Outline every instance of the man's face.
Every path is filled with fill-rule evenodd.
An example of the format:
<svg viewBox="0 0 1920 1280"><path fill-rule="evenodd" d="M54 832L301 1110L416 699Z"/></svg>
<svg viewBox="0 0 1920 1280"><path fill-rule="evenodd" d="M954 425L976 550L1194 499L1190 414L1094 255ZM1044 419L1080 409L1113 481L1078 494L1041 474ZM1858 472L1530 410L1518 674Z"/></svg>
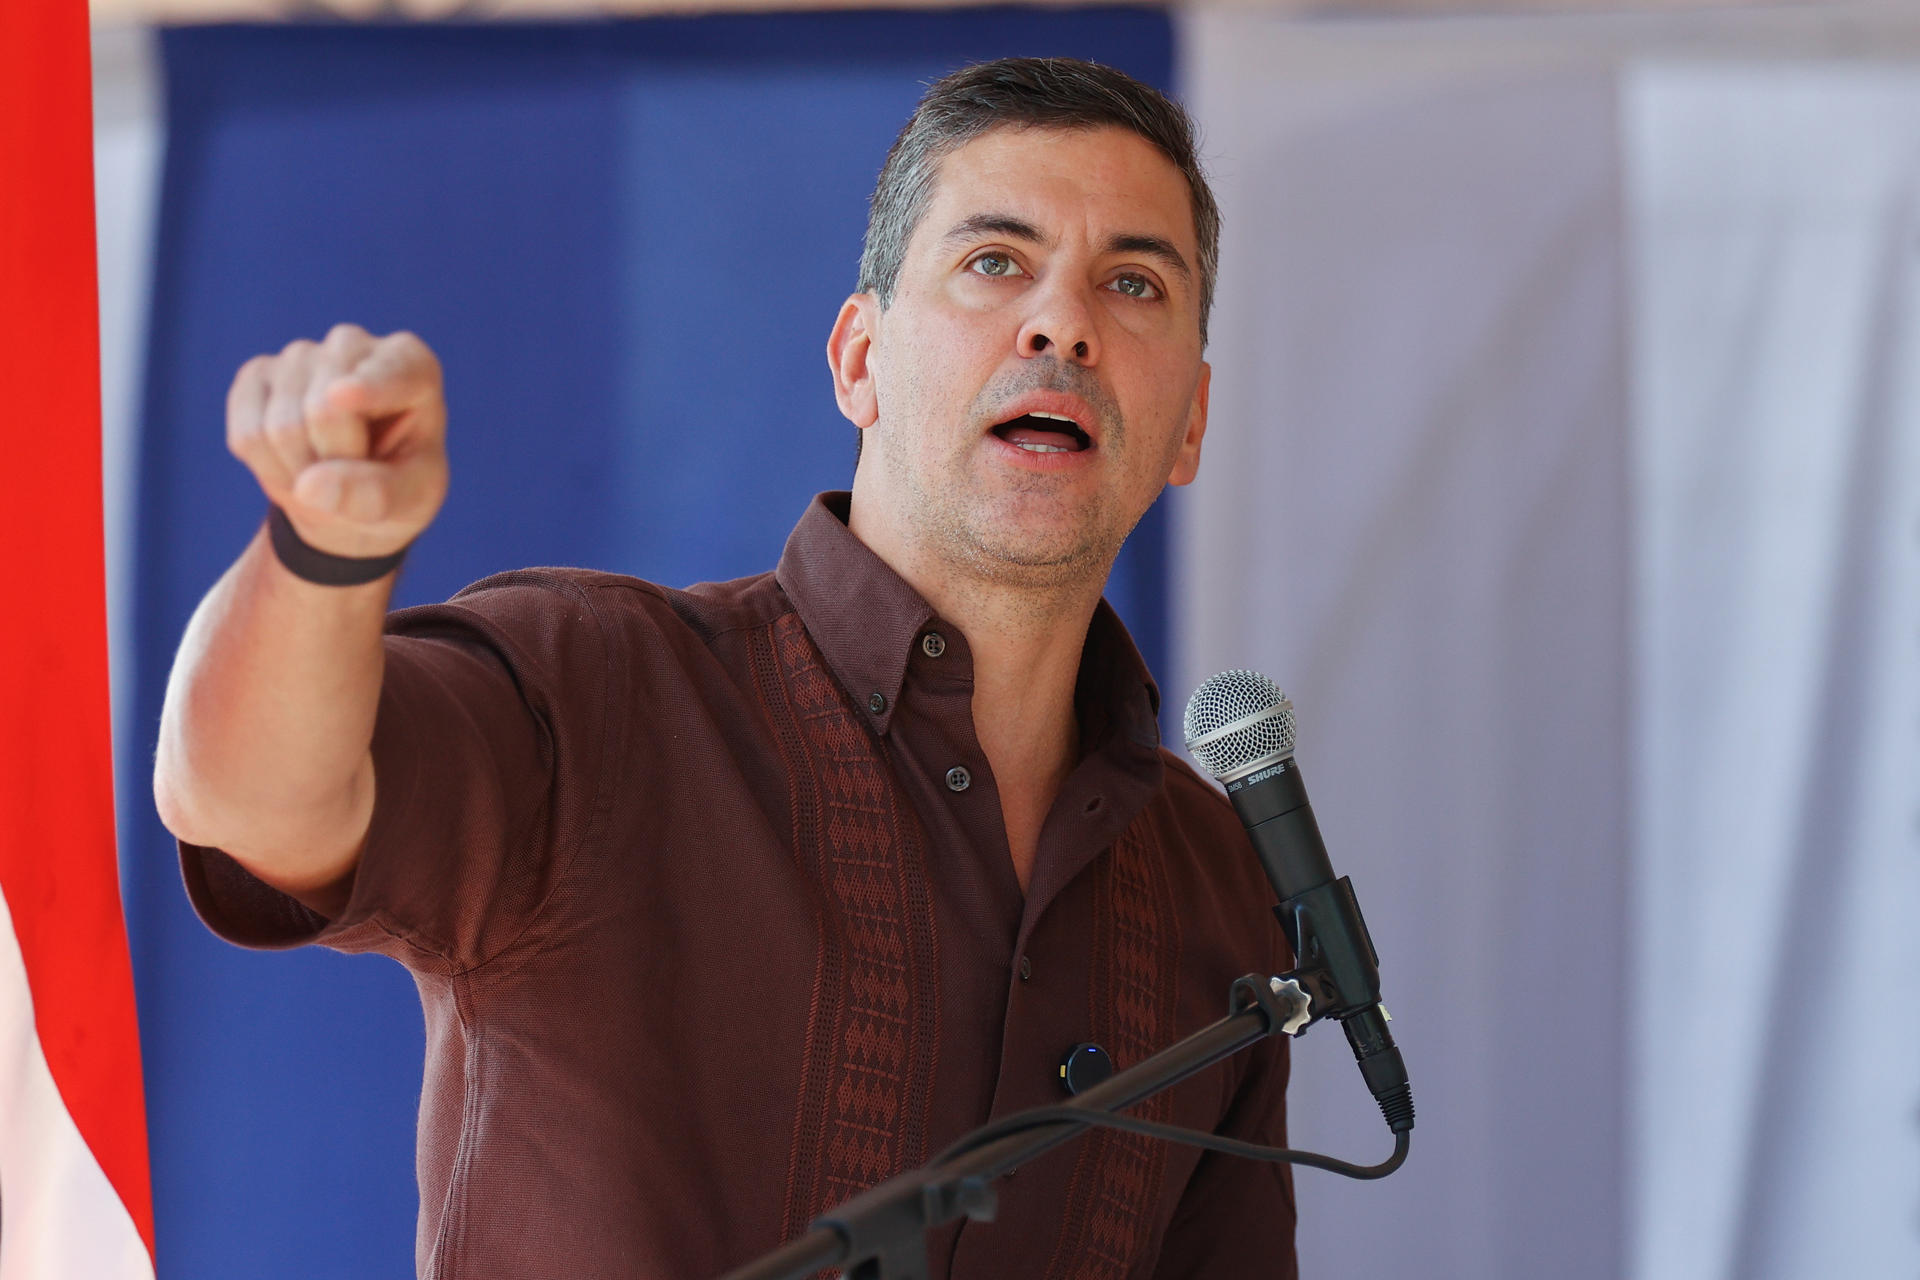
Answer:
<svg viewBox="0 0 1920 1280"><path fill-rule="evenodd" d="M1201 360L1197 246L1186 179L1152 144L1129 131L1008 128L981 137L945 157L933 196L911 238L892 304L883 312L869 294L848 300L829 346L841 408L867 430L854 488L855 531L867 540L1010 584L1047 585L1104 576L1122 541L1165 484L1192 480L1206 420L1207 365Z"/></svg>

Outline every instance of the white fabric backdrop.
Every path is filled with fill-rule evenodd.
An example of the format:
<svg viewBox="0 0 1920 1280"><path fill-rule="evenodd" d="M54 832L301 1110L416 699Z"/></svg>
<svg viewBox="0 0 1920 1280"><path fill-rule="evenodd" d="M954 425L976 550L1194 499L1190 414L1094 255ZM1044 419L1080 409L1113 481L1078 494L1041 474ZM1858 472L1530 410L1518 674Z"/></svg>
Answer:
<svg viewBox="0 0 1920 1280"><path fill-rule="evenodd" d="M1408 1168L1377 1186L1300 1173L1302 1273L1311 1276L1773 1280L1920 1275L1920 1020L1914 1019L1920 806L1920 488L1914 255L1920 244L1920 55L1905 21L1843 27L1806 15L1719 22L1298 23L1205 10L1187 16L1184 75L1220 179L1228 230L1215 343L1214 420L1199 483L1176 503L1176 692L1227 665L1267 668L1300 704L1303 764L1338 867L1353 875L1374 932L1422 1116ZM1292 1111L1301 1145L1364 1156L1385 1142L1337 1033L1316 1031L1299 1045ZM1808 62L1809 49L1907 60Z"/></svg>
<svg viewBox="0 0 1920 1280"><path fill-rule="evenodd" d="M1625 95L1633 234L1636 530L1636 784L1634 1180L1638 1280L1920 1276L1920 929L1920 519L1920 60L1905 65L1652 66L1630 77Z"/></svg>
<svg viewBox="0 0 1920 1280"><path fill-rule="evenodd" d="M1264 668L1288 689L1300 711L1302 766L1337 869L1351 875L1381 955L1385 997L1411 1072L1419 1121L1409 1165L1380 1184L1299 1172L1301 1274L1314 1277L1492 1277L1612 1280L1620 1271L1626 751L1626 494L1616 118L1611 72L1559 54L1433 42L1431 25L1344 31L1201 13L1187 23L1185 78L1219 176L1227 230L1214 334L1212 423L1197 484L1179 502L1175 593L1181 691L1223 666ZM1383 1155L1387 1135L1336 1028L1299 1042L1290 1105L1294 1143L1351 1158Z"/></svg>

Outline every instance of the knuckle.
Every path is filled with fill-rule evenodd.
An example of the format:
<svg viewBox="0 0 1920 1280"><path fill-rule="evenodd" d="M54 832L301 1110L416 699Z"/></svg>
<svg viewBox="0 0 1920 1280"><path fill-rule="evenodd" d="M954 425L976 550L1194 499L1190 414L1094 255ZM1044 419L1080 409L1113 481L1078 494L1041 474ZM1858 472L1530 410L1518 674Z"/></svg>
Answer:
<svg viewBox="0 0 1920 1280"><path fill-rule="evenodd" d="M366 331L359 325L349 322L341 322L332 326L325 337L326 345L333 346L344 345L367 336Z"/></svg>
<svg viewBox="0 0 1920 1280"><path fill-rule="evenodd" d="M297 338L286 344L279 353L281 358L289 361L303 359L317 349L317 344L307 338Z"/></svg>
<svg viewBox="0 0 1920 1280"><path fill-rule="evenodd" d="M303 417L310 422L327 417L330 410L328 402L329 393L338 382L337 378L320 378L308 383L300 400L300 409Z"/></svg>
<svg viewBox="0 0 1920 1280"><path fill-rule="evenodd" d="M306 442L306 421L296 414L283 412L270 415L263 425L262 434L277 448L284 449L297 446L303 447Z"/></svg>
<svg viewBox="0 0 1920 1280"><path fill-rule="evenodd" d="M242 364L236 372L229 388L228 396L230 408L240 402L241 398L264 382L270 365L270 357L256 356Z"/></svg>
<svg viewBox="0 0 1920 1280"><path fill-rule="evenodd" d="M389 336L389 340L393 345L395 350L410 363L416 363L436 373L439 368L439 363L435 354L429 346L413 332L406 330L400 330Z"/></svg>

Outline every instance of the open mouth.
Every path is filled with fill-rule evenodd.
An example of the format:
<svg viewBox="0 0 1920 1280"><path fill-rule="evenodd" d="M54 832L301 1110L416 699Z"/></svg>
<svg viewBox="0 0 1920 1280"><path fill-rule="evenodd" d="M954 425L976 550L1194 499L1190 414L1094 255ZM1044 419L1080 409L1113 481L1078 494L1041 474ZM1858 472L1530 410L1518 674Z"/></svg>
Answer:
<svg viewBox="0 0 1920 1280"><path fill-rule="evenodd" d="M1064 453L1079 452L1092 447L1092 440L1073 420L1063 415L1043 412L1030 412L994 427L992 432L1000 438L1026 451L1037 453Z"/></svg>

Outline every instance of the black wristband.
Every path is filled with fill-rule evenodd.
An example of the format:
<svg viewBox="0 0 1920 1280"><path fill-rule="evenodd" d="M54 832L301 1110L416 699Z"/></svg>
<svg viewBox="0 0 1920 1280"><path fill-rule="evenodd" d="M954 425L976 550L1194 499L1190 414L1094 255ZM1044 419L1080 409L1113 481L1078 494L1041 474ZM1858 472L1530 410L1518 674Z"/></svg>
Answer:
<svg viewBox="0 0 1920 1280"><path fill-rule="evenodd" d="M275 504L269 510L268 523L271 544L277 558L289 572L306 581L325 586L352 586L373 582L394 571L404 559L411 544L389 555L376 557L345 557L322 551L308 544L301 539L284 511Z"/></svg>

